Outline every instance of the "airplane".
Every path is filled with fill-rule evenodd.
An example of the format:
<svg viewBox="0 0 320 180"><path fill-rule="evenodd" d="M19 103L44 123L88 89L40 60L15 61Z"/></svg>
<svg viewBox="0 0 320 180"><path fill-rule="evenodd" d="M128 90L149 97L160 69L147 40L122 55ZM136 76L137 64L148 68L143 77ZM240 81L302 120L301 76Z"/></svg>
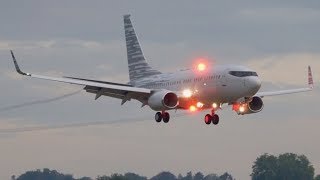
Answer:
<svg viewBox="0 0 320 180"><path fill-rule="evenodd" d="M119 83L73 77L52 77L22 72L11 49L11 55L17 72L22 75L29 77L66 83L75 84L83 86L86 92L95 94L95 100L102 96L106 96L119 99L121 100L121 105L133 99L142 102L141 107L148 106L156 112L154 117L156 122L161 122L168 123L170 119L169 110L181 110L196 111L209 110L209 113L205 115L204 120L205 124L211 124L218 125L220 118L216 112L225 104L232 106L232 110L241 115L256 113L260 112L264 106L263 98L267 96L272 96L288 94L311 91L313 88L313 79L310 65L308 68L308 86L303 88L265 92L259 92L261 86L261 82L256 72L244 66L232 65L209 65L205 62L201 62L194 68L181 70L173 73L163 73L151 67L146 61L129 15L123 15L129 75L129 83Z"/></svg>

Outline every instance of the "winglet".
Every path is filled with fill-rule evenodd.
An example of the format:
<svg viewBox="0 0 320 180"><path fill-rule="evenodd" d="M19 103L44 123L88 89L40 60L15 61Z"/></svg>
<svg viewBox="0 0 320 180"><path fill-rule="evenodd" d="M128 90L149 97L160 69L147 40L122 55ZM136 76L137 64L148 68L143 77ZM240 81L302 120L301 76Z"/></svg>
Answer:
<svg viewBox="0 0 320 180"><path fill-rule="evenodd" d="M24 75L30 75L30 74L22 72L20 69L20 68L17 62L12 50L10 50L11 54L15 67L16 70L19 74Z"/></svg>
<svg viewBox="0 0 320 180"><path fill-rule="evenodd" d="M309 65L308 68L308 84L311 89L314 87L313 79L311 67Z"/></svg>

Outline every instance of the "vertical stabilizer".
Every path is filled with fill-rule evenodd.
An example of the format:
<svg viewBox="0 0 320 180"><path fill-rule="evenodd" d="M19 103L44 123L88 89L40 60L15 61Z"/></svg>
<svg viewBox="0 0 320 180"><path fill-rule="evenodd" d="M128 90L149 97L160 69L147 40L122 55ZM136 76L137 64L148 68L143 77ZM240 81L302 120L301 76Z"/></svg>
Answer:
<svg viewBox="0 0 320 180"><path fill-rule="evenodd" d="M124 24L125 34L127 53L129 75L130 81L133 82L142 78L153 75L160 74L162 73L158 71L153 69L152 69L146 61L141 48L130 18L130 15L124 15Z"/></svg>

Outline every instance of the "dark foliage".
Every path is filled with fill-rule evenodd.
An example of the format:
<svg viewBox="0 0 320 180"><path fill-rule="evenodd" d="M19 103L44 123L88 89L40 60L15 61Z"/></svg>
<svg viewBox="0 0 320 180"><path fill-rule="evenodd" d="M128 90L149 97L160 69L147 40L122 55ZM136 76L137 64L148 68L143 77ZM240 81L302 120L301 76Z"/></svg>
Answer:
<svg viewBox="0 0 320 180"><path fill-rule="evenodd" d="M169 172L162 172L157 175L151 178L151 180L165 180L163 179L170 180L177 180L176 176L173 174Z"/></svg>
<svg viewBox="0 0 320 180"><path fill-rule="evenodd" d="M313 180L314 174L314 169L308 159L303 155L298 155L291 153L286 153L278 156L278 157L271 155L266 154L259 156L252 167L253 171L251 175L252 180L282 180L286 179L295 180Z"/></svg>
<svg viewBox="0 0 320 180"><path fill-rule="evenodd" d="M316 180L320 180L320 175L318 175L313 179Z"/></svg>
<svg viewBox="0 0 320 180"><path fill-rule="evenodd" d="M99 176L95 179L98 180L147 180L147 178L136 174L134 173L126 173L125 175L117 174L113 174L110 176L105 176L107 175L101 176Z"/></svg>
<svg viewBox="0 0 320 180"><path fill-rule="evenodd" d="M72 175L68 175L62 174L60 173L55 170L43 169L44 170L29 171L23 174L16 179L14 175L10 178L13 180L94 180L88 177L83 177L79 179L75 179ZM181 175L181 174L177 177L173 174L170 172L162 172L151 178L149 179L152 180L233 180L232 176L230 174L226 173L220 176L219 176L215 174L210 174L205 176L202 172L197 172L194 176L192 172L188 172L185 176ZM105 175L96 177L96 180L148 180L148 178L134 173L127 173L123 175L121 174L113 174L110 176Z"/></svg>
<svg viewBox="0 0 320 180"><path fill-rule="evenodd" d="M66 175L59 173L55 170L50 170L46 168L42 170L30 171L27 172L18 177L17 180L74 180L73 176L71 175Z"/></svg>

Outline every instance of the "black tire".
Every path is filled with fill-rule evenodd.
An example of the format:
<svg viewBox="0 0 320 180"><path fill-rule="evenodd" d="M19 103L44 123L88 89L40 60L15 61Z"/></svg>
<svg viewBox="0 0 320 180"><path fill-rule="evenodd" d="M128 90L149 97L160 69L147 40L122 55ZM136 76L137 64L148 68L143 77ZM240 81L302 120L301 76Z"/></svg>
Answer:
<svg viewBox="0 0 320 180"><path fill-rule="evenodd" d="M156 122L159 122L157 123L161 122L162 118L162 116L161 112L157 112L155 115L155 118Z"/></svg>
<svg viewBox="0 0 320 180"><path fill-rule="evenodd" d="M207 125L211 124L212 120L212 116L210 114L206 114L204 118L204 121Z"/></svg>
<svg viewBox="0 0 320 180"><path fill-rule="evenodd" d="M212 117L212 122L215 126L216 125L219 123L219 116L216 114L215 113Z"/></svg>
<svg viewBox="0 0 320 180"><path fill-rule="evenodd" d="M164 123L168 123L170 119L170 114L168 112L164 112L162 115L163 121Z"/></svg>

